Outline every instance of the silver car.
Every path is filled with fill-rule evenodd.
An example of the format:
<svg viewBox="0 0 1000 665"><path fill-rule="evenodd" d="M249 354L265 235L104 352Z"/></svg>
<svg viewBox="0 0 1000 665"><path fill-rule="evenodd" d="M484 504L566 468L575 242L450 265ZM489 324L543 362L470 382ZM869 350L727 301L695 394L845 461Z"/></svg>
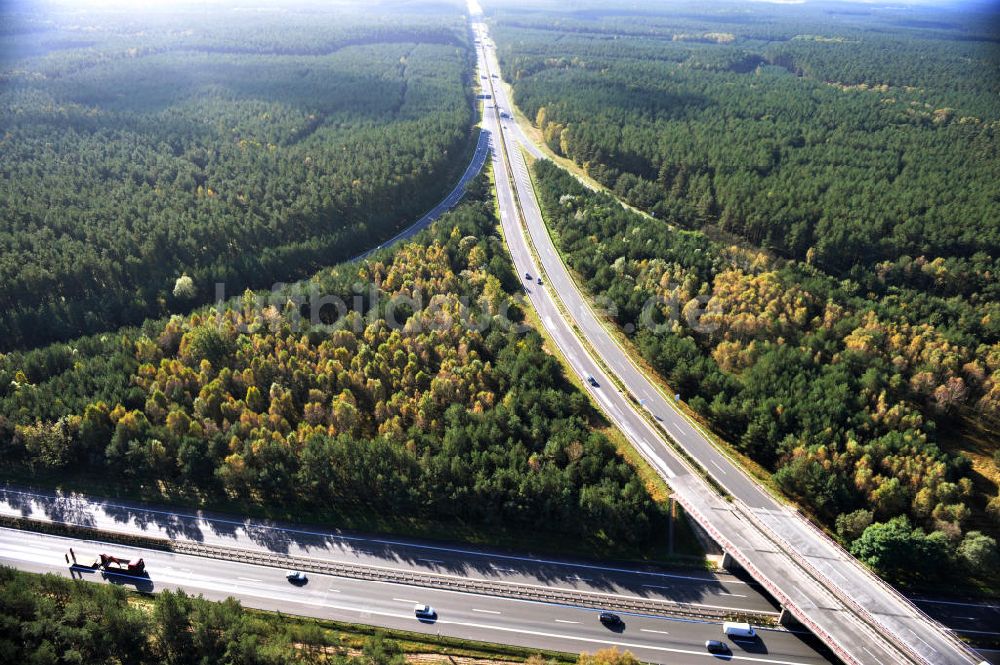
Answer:
<svg viewBox="0 0 1000 665"><path fill-rule="evenodd" d="M431 606L424 604L416 604L414 607L414 611L416 616L421 619L434 619L437 615L436 610Z"/></svg>

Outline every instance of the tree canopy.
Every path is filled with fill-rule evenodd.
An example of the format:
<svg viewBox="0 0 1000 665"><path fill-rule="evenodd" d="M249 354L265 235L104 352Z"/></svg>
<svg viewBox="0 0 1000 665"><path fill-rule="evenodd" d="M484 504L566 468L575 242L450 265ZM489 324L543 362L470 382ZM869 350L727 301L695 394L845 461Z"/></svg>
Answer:
<svg viewBox="0 0 1000 665"><path fill-rule="evenodd" d="M114 471L138 484L163 479L250 503L334 509L344 514L376 510L396 517L568 534L629 546L651 542L663 516L639 478L604 436L591 429L594 415L585 397L566 380L558 361L545 352L537 332L520 328L520 309L507 290L518 286L498 235L485 178L481 178L467 203L439 220L419 239L359 263L343 264L259 301L251 291L227 304L109 335L0 358L1 411L0 442L6 463L34 469ZM295 298L310 291L357 305L340 314L334 307L309 306L328 301Z"/></svg>
<svg viewBox="0 0 1000 665"><path fill-rule="evenodd" d="M1000 519L995 452L1000 420L1000 163L997 159L1000 81L995 10L934 11L804 5L775 7L685 2L667 11L609 3L499 9L492 17L501 67L513 86L514 100L556 154L570 159L622 201L649 213L642 217L591 191L545 160L534 165L541 204L566 259L654 369L733 446L771 471L777 484L851 543L904 527L954 558L958 547L977 560L987 541L971 536L980 530L996 535ZM930 567L928 574L968 570L968 566ZM895 575L903 573L872 556L872 564Z"/></svg>
<svg viewBox="0 0 1000 665"><path fill-rule="evenodd" d="M98 663L192 665L211 663L221 665L300 665L327 663L334 665L404 665L406 659L400 644L377 633L365 639L359 655L348 655L334 635L318 627L287 620L278 615L248 612L235 599L213 602L178 591L164 590L141 601L121 586L73 581L54 575L33 575L4 567L0 569L0 660L9 663L57 664Z"/></svg>
<svg viewBox="0 0 1000 665"><path fill-rule="evenodd" d="M262 16L232 8L210 15L180 12L176 16L100 14L100 28L81 24L78 14L4 13L5 32L0 35L0 303L0 350L32 346L106 330L212 301L220 284L231 293L297 279L366 249L438 202L458 176L473 142L469 47L461 17L447 13L370 15L335 10Z"/></svg>

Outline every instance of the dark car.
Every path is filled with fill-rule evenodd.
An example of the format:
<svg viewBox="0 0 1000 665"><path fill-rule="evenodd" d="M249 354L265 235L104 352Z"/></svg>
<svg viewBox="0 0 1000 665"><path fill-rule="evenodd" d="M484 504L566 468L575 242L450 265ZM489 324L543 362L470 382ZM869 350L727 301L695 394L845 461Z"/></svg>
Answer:
<svg viewBox="0 0 1000 665"><path fill-rule="evenodd" d="M606 626L613 627L620 627L623 623L621 617L616 614L609 612L601 612L599 616L600 622Z"/></svg>
<svg viewBox="0 0 1000 665"><path fill-rule="evenodd" d="M543 283L543 281L541 277L539 277L538 279L537 277L537 282L535 282L539 285L542 285Z"/></svg>
<svg viewBox="0 0 1000 665"><path fill-rule="evenodd" d="M594 387L599 387L599 383L598 382L592 375L588 375L587 380L590 385Z"/></svg>
<svg viewBox="0 0 1000 665"><path fill-rule="evenodd" d="M705 647L708 652L715 654L726 654L730 652L728 645L718 640L707 640L705 643Z"/></svg>
<svg viewBox="0 0 1000 665"><path fill-rule="evenodd" d="M531 281L532 279L532 277L530 273L526 272L525 274L525 278L526 280Z"/></svg>

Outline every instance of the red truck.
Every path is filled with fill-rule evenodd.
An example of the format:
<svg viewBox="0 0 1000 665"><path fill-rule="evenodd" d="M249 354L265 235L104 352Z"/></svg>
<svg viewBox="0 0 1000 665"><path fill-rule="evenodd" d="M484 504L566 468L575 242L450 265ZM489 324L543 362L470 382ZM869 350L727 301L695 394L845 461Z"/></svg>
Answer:
<svg viewBox="0 0 1000 665"><path fill-rule="evenodd" d="M101 553L99 557L100 567L109 572L119 572L140 575L145 574L145 567L144 560L140 558L129 560Z"/></svg>
<svg viewBox="0 0 1000 665"><path fill-rule="evenodd" d="M92 559L83 553L78 557L76 552L71 547L66 561L71 561L73 566L83 566L103 570L110 573L125 573L135 575L145 575L145 564L143 558L128 559L102 553ZM89 565L83 561L92 561Z"/></svg>

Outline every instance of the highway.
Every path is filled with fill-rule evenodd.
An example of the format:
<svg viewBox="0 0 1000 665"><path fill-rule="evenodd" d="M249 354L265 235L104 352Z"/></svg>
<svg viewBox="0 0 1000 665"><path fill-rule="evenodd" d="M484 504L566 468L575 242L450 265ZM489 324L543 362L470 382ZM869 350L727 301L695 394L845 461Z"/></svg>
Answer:
<svg viewBox="0 0 1000 665"><path fill-rule="evenodd" d="M955 631L973 639L988 640L1000 640L1000 601L985 601L937 598L933 599L913 598L912 600L925 611Z"/></svg>
<svg viewBox="0 0 1000 665"><path fill-rule="evenodd" d="M803 620L848 662L889 664L894 662L971 663L977 660L914 606L876 579L793 510L775 500L720 451L632 363L587 304L549 238L518 145L531 143L511 119L501 119L497 107L512 108L500 85L492 85L499 71L492 50L479 48L480 68L496 104L488 103L478 147L459 185L433 211L384 245L409 237L461 198L465 183L477 173L488 153L493 160L503 232L518 272L544 276L544 286L527 279L525 289L548 333L577 374L594 377L597 385L587 387L603 410L669 483L685 506L759 582ZM627 616L625 630L615 633L597 623L594 610L418 587L316 575L302 589L288 585L277 568L145 550L150 579L124 581L147 590L178 588L217 599L233 596L251 607L564 651L582 651L617 645L650 662L705 662L704 640L721 636L718 624L644 616ZM626 568L396 540L231 518L5 488L0 493L0 513L127 533L338 560L643 597L658 597L711 606L772 613L776 608L747 581L731 575ZM0 561L24 570L70 574L61 556L73 540L0 528ZM761 642L734 645L732 660L778 663L827 662L807 643L788 631L766 631ZM735 499L725 502L669 444L664 434L677 443ZM414 602L429 602L441 611L437 622L419 622L411 615ZM134 548L93 543L79 546L126 553ZM83 578L102 581L101 573L88 571ZM476 23L475 29L487 42L485 25Z"/></svg>
<svg viewBox="0 0 1000 665"><path fill-rule="evenodd" d="M622 614L624 629L612 630L599 623L596 610L311 574L306 584L298 587L287 582L281 569L181 555L0 528L0 563L37 573L53 573L93 581L119 584L148 592L177 588L215 600L236 597L246 606L293 614L492 642L576 653L614 646L648 662L677 664L702 663L715 659L703 649L706 639L724 639L719 624ZM782 665L808 665L828 662L814 652L798 635L785 631L760 630L761 640L732 642L732 661ZM63 556L71 546L80 560L100 552L144 558L149 578L108 574L80 566L69 568ZM419 621L412 612L416 603L428 603L438 611L437 621Z"/></svg>
<svg viewBox="0 0 1000 665"><path fill-rule="evenodd" d="M680 501L723 547L795 615L807 624L848 663L975 663L980 659L949 632L884 583L790 507L774 499L741 469L739 464L720 452L696 424L686 418L632 361L594 313L561 260L545 226L519 146L524 137L511 118L502 119L495 108L487 114L486 126L495 136L493 159L501 220L506 240L518 273L544 276L543 287L526 278L525 289L540 319L573 370L583 377L593 376L598 386L586 386L603 410L670 485ZM511 104L499 82L499 69L484 22L474 24L480 39L479 59L496 106L510 110ZM733 498L725 502L700 475L707 474ZM693 469L671 446L672 441L699 465ZM476 8L470 4L476 22Z"/></svg>
<svg viewBox="0 0 1000 665"><path fill-rule="evenodd" d="M92 528L103 532L131 535L306 557L318 560L387 567L409 571L443 573L476 579L523 583L561 589L689 603L710 608L722 608L777 615L775 605L752 584L732 574L654 567L620 566L559 558L517 555L468 546L455 546L413 539L381 538L364 534L241 518L201 511L191 513L171 508L6 487L0 487L0 515Z"/></svg>
<svg viewBox="0 0 1000 665"><path fill-rule="evenodd" d="M361 261L380 250L412 237L424 229L431 223L454 206L464 197L466 185L478 175L484 165L489 152L489 138L487 134L480 132L472 158L459 180L447 196L419 219L406 227L391 238L375 247L360 254L353 258L351 262Z"/></svg>

